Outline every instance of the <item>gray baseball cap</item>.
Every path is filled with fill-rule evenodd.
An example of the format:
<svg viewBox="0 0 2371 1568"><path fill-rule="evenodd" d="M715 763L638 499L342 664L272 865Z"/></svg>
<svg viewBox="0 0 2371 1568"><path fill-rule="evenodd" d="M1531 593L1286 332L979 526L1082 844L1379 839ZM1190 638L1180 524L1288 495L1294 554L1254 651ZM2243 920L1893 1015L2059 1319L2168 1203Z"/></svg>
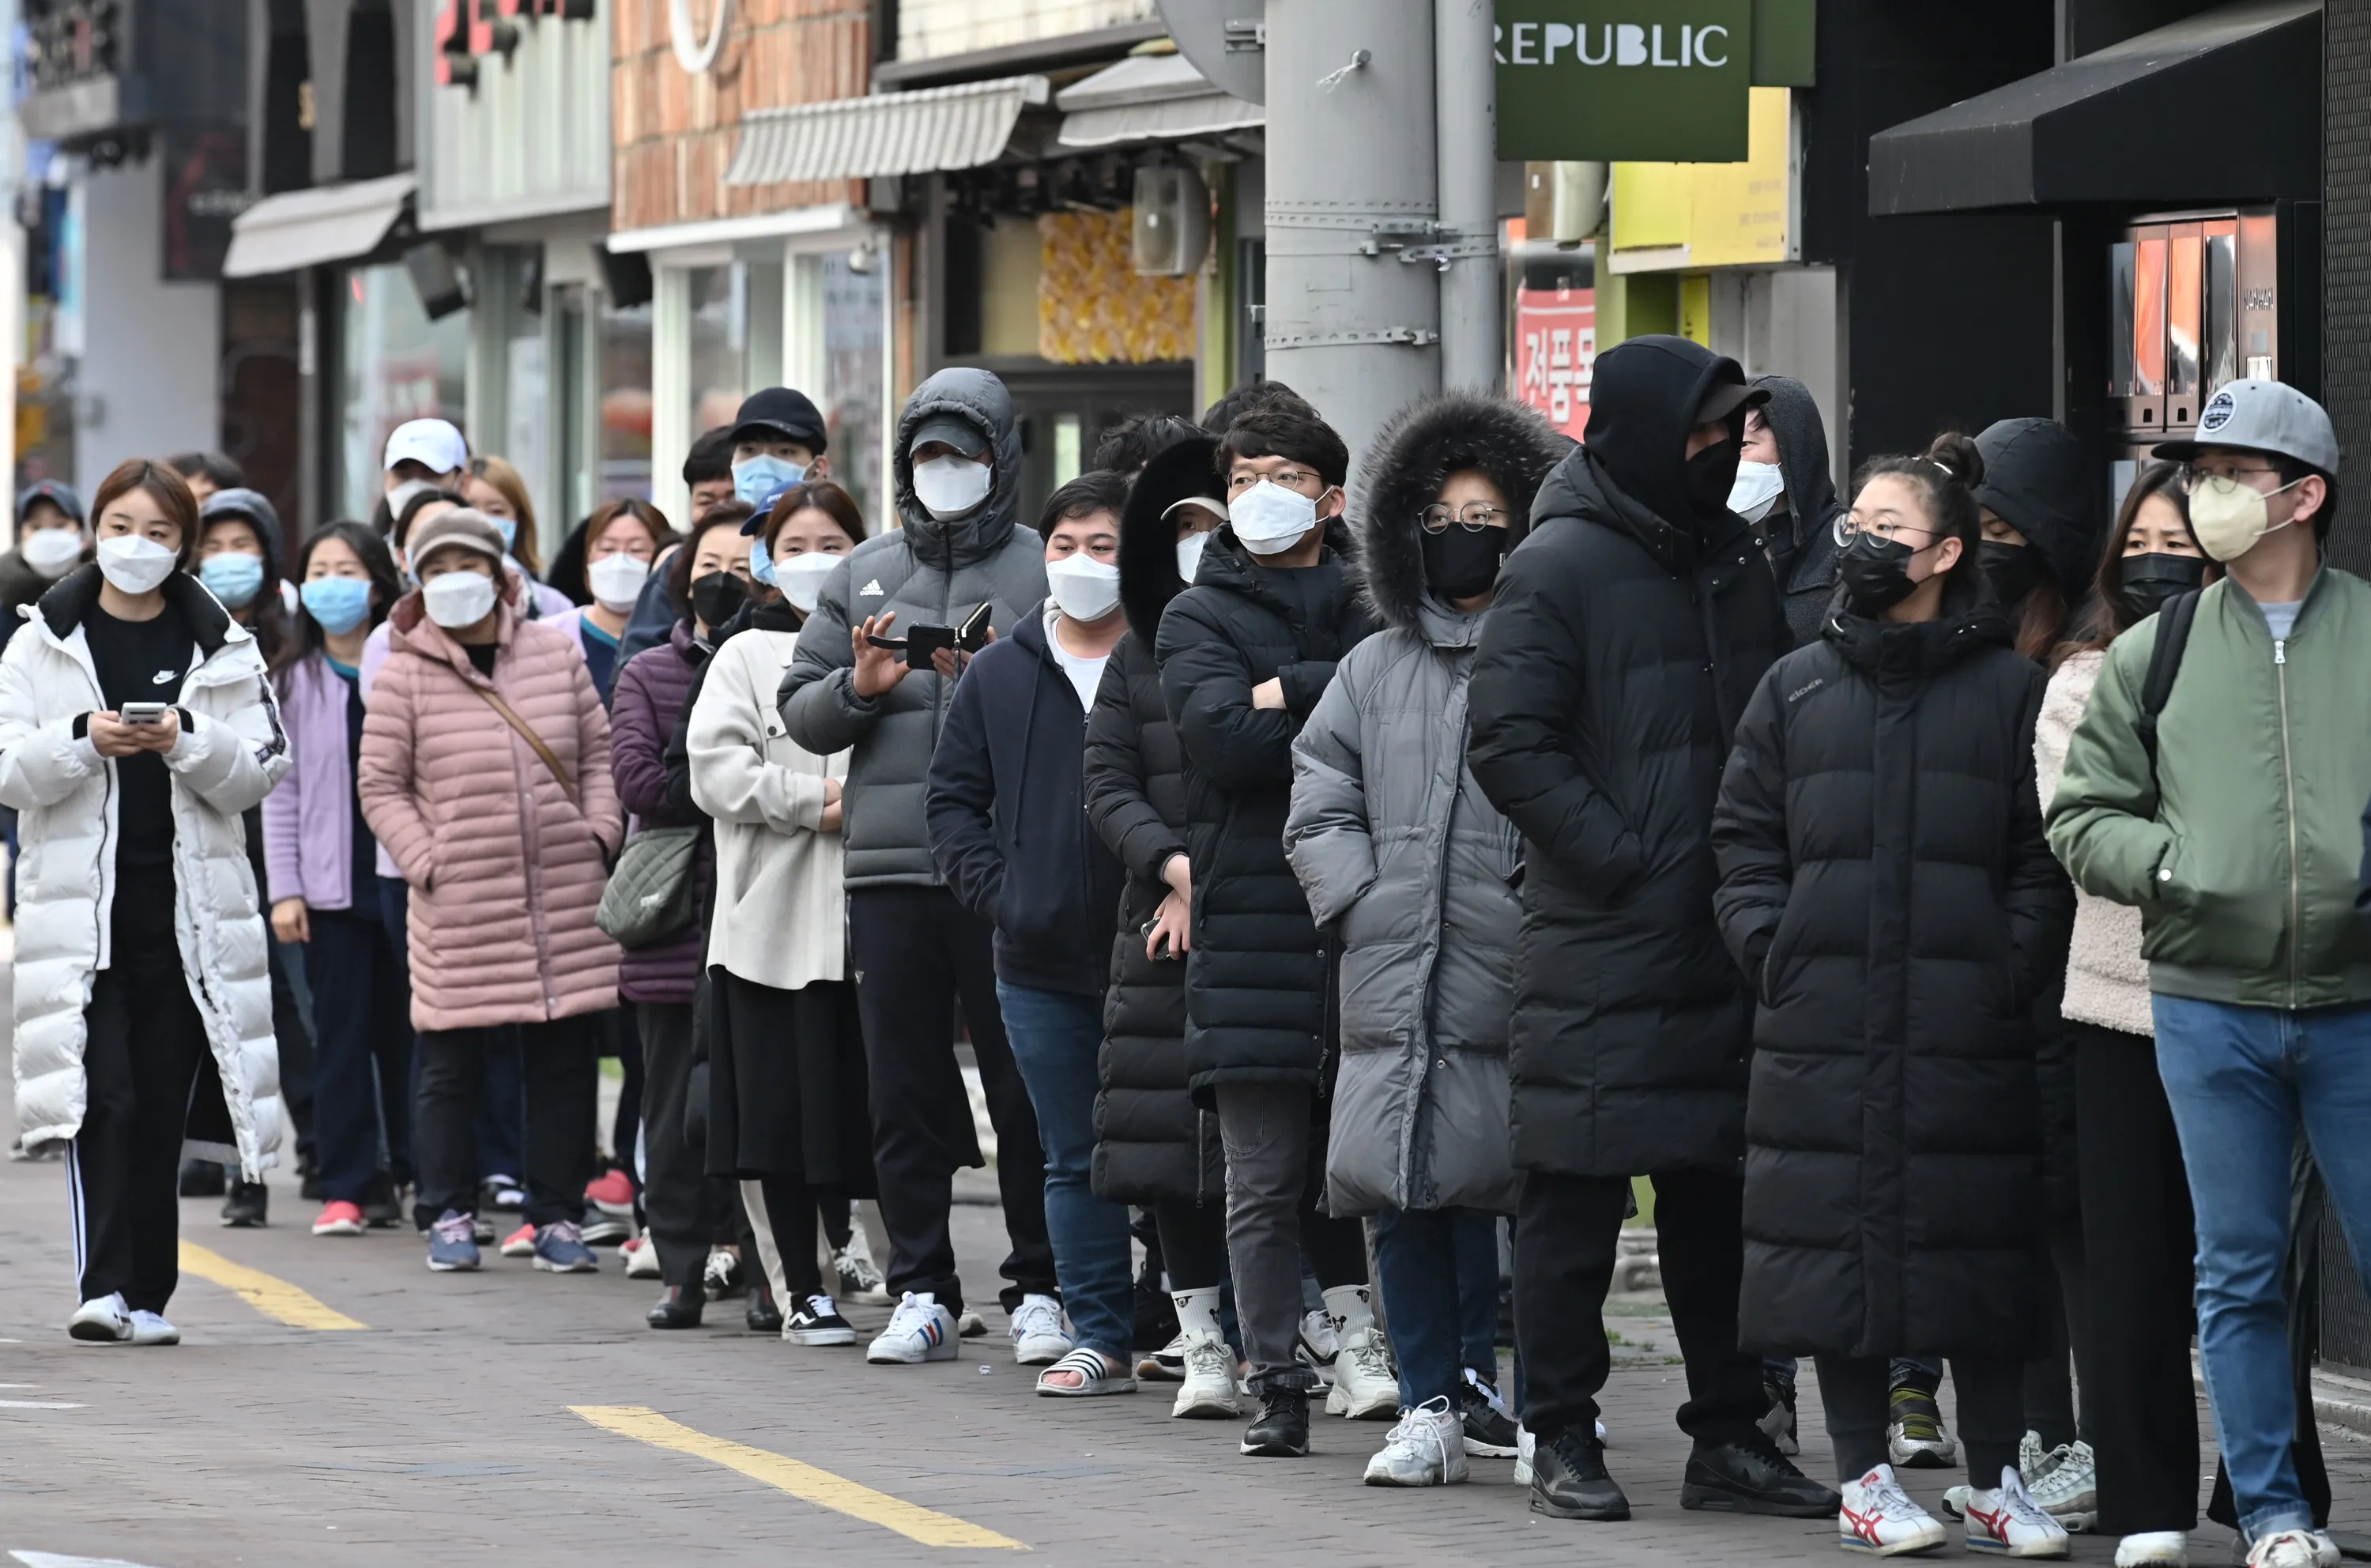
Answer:
<svg viewBox="0 0 2371 1568"><path fill-rule="evenodd" d="M2152 449L2157 458L2189 461L2203 447L2234 448L2288 456L2332 477L2338 473L2342 456L2331 421L2322 406L2296 388L2275 381L2242 377L2224 386L2206 402L2192 438L2161 443Z"/></svg>

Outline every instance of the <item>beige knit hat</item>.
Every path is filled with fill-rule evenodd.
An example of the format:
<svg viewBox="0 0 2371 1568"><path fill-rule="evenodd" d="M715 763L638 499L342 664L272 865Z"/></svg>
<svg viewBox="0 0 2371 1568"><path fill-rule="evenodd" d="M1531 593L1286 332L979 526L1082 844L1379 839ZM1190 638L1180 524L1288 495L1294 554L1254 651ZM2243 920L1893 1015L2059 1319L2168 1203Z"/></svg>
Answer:
<svg viewBox="0 0 2371 1568"><path fill-rule="evenodd" d="M483 554L499 567L504 555L503 538L496 525L482 513L468 508L457 508L434 514L412 527L406 544L407 563L415 574L427 557L439 548L457 547Z"/></svg>

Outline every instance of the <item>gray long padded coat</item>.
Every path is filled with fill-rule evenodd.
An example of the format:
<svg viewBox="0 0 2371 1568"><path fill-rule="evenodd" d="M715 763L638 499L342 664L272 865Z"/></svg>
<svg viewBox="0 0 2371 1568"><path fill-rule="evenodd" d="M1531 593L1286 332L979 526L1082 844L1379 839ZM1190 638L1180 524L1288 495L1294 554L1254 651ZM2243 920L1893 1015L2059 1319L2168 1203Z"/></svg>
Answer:
<svg viewBox="0 0 2371 1568"><path fill-rule="evenodd" d="M1509 1038L1521 909L1510 882L1522 855L1520 836L1477 787L1465 763L1467 692L1486 611L1461 613L1426 589L1417 516L1456 468L1486 472L1510 502L1510 542L1521 537L1537 488L1566 445L1532 410L1500 399L1452 394L1407 409L1380 434L1354 502L1362 594L1383 629L1351 649L1292 746L1294 778L1284 844L1315 919L1340 938L1341 1065L1333 1098L1325 1188L1328 1210L1336 1216L1453 1207L1511 1213L1520 1189L1509 1154Z"/></svg>

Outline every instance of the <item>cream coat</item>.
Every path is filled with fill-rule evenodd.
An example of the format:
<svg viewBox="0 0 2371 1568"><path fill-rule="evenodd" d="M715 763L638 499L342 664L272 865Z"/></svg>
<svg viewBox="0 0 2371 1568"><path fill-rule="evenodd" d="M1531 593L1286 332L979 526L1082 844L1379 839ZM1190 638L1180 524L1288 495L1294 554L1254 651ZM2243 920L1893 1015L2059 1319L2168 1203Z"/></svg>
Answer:
<svg viewBox="0 0 2371 1568"><path fill-rule="evenodd" d="M18 1124L29 1147L76 1136L89 1100L83 1062L93 974L109 964L118 805L114 764L73 732L75 717L105 707L80 617L98 594L99 573L91 566L61 582L35 605L0 659L0 802L20 812L14 981L14 1082ZM261 801L290 766L285 738L257 644L193 579L177 573L166 588L199 631L198 660L176 700L191 721L168 755L175 827L176 928L183 974L211 1044L237 1144L235 1157L249 1179L260 1179L280 1142L283 1120L264 927L240 814ZM227 1159L234 1152L210 1145L191 1151Z"/></svg>
<svg viewBox="0 0 2371 1568"><path fill-rule="evenodd" d="M2140 910L2088 894L2079 885L2062 1012L2069 1020L2150 1038L2154 1033L2147 966L2142 956L2143 923ZM2074 732L2083 717L2105 660L2103 651L2073 654L2050 678L2037 722L2035 744L2039 793L2046 806L2056 791Z"/></svg>
<svg viewBox="0 0 2371 1568"><path fill-rule="evenodd" d="M751 628L730 638L713 655L688 724L693 800L715 821L716 895L707 962L747 981L784 990L845 978L844 847L840 833L822 831L826 778L846 779L849 752L818 757L789 739L774 698L798 641L792 633Z"/></svg>

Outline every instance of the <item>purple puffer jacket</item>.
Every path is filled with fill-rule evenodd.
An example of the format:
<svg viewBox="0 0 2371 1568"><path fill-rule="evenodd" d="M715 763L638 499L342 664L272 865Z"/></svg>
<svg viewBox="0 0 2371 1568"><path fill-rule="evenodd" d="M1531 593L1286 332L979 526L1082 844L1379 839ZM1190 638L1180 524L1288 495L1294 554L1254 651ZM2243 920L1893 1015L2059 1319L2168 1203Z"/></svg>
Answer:
<svg viewBox="0 0 2371 1568"><path fill-rule="evenodd" d="M638 653L618 674L612 699L613 770L620 801L632 815L632 829L705 824L700 818L683 818L669 808L664 751L677 724L698 668L710 652L693 639L689 621L677 621L668 644ZM698 921L680 937L624 954L619 975L619 995L627 1002L691 1004L706 943ZM695 863L700 908L705 908L714 872L713 840L703 836Z"/></svg>
<svg viewBox="0 0 2371 1568"><path fill-rule="evenodd" d="M355 789L350 753L348 706L353 686L331 670L318 651L288 669L279 703L293 763L288 773L262 803L262 813L270 901L299 896L313 909L344 910L352 907L353 838Z"/></svg>

